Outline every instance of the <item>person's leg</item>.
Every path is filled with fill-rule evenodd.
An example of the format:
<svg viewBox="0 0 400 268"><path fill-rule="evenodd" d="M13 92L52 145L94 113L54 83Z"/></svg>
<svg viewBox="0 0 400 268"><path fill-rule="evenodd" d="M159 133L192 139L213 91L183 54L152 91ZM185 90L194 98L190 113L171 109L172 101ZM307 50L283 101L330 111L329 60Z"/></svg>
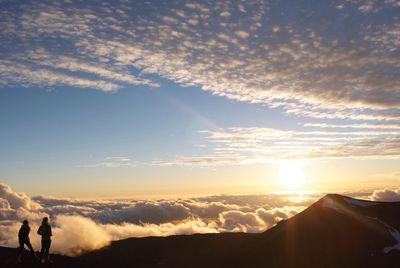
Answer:
<svg viewBox="0 0 400 268"><path fill-rule="evenodd" d="M48 259L50 244L51 246L51 240L43 240L44 255L43 253L42 258L42 259L46 260Z"/></svg>
<svg viewBox="0 0 400 268"><path fill-rule="evenodd" d="M51 246L51 242L53 241L49 240L48 243L47 251L49 255L49 252Z"/></svg>
<svg viewBox="0 0 400 268"><path fill-rule="evenodd" d="M41 248L40 257L43 261L44 257L45 247L45 242L46 244L45 240L41 240Z"/></svg>
<svg viewBox="0 0 400 268"><path fill-rule="evenodd" d="M18 261L21 261L21 256L24 249L24 247L25 241L23 239L19 238L19 247L17 257Z"/></svg>
<svg viewBox="0 0 400 268"><path fill-rule="evenodd" d="M29 238L25 243L30 250L31 252L34 256L35 258L36 256L36 254L31 244Z"/></svg>
<svg viewBox="0 0 400 268"><path fill-rule="evenodd" d="M34 252L34 250L30 242L30 240L27 240L25 243L30 251L33 252Z"/></svg>
<svg viewBox="0 0 400 268"><path fill-rule="evenodd" d="M49 240L47 241L46 250L46 257L47 261L51 262L49 254L50 254L49 252L51 245L51 240Z"/></svg>

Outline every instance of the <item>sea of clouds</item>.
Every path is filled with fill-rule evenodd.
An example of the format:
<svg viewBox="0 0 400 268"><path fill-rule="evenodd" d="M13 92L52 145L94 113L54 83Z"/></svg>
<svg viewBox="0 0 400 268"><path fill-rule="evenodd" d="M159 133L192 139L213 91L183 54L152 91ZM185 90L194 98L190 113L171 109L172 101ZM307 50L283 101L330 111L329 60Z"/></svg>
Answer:
<svg viewBox="0 0 400 268"><path fill-rule="evenodd" d="M73 256L108 245L111 241L132 237L159 236L200 233L239 232L261 232L275 225L278 221L286 219L300 212L325 194L324 193L304 194L234 195L206 196L207 197L148 200L123 199L97 200L70 199L41 196L30 197L24 193L15 192L8 185L0 183L0 246L17 247L18 243L17 235L22 220L28 219L32 230L30 237L35 250L40 248L40 237L35 233L43 217L49 216L53 231L53 238L52 251ZM368 192L344 193L350 196L381 201L400 201L400 190L393 190L385 189Z"/></svg>

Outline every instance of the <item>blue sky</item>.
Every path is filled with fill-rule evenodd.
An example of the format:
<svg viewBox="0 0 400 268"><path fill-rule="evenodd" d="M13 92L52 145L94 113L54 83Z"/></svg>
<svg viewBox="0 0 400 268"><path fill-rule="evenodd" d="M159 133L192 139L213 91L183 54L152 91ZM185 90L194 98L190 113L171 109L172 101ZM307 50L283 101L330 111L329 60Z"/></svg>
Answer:
<svg viewBox="0 0 400 268"><path fill-rule="evenodd" d="M1 118L3 130L0 138L7 142L3 148L2 162L5 167L17 159L41 152L46 158L38 158L35 162L48 162L53 157L79 165L95 155L101 156L134 154L141 160L147 160L160 155L172 155L194 149L189 147L198 142L201 135L196 132L213 127L224 127L236 124L247 125L262 125L267 121L273 123L275 113L254 105L232 101L206 93L194 88L182 89L170 84L160 89L149 90L145 88L125 89L117 93L107 93L95 91L82 91L67 87L56 89L50 92L42 89L28 89L14 88L1 91ZM261 115L252 118L255 113Z"/></svg>
<svg viewBox="0 0 400 268"><path fill-rule="evenodd" d="M2 131L0 137L2 141L1 167L6 183L16 183L22 187L26 185L47 184L50 179L57 183L58 178L64 179L63 173L73 170L84 174L91 171L98 163L107 162L107 158L123 156L135 161L130 171L134 173L141 168L157 170L157 166L147 166L153 159L171 159L180 155L207 154L212 152L212 149L200 145L209 145L199 131L206 130L214 130L235 125L254 127L255 126L274 126L282 128L290 128L294 120L286 117L284 121L276 121L281 112L279 109L269 110L263 106L240 102L212 95L197 88L182 88L165 80L164 87L150 90L144 86L131 89L123 89L116 93L107 93L90 90L81 90L62 86L51 91L39 88L8 88L1 91L1 113ZM26 178L35 178L32 181Z"/></svg>
<svg viewBox="0 0 400 268"><path fill-rule="evenodd" d="M220 1L117 1L69 1L0 1L0 174L0 180L18 189L32 194L79 195L190 194L207 192L220 193L281 190L276 182L280 170L290 167L296 162L311 188L329 190L333 185L343 188L361 184L365 188L378 184L396 185L399 181L400 131L400 86L399 71L400 5L398 1Z"/></svg>

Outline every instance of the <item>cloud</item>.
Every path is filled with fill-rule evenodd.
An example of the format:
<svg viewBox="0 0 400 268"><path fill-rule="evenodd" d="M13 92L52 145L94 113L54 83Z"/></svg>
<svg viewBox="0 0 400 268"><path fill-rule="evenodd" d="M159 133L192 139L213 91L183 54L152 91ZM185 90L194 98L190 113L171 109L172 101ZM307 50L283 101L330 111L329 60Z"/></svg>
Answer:
<svg viewBox="0 0 400 268"><path fill-rule="evenodd" d="M374 191L371 197L371 200L376 201L400 201L400 191L399 189L395 190L389 189L384 189L382 190L378 190Z"/></svg>
<svg viewBox="0 0 400 268"><path fill-rule="evenodd" d="M290 21L272 15L286 13L286 6L261 0L237 3L233 1L219 2L203 0L184 3L178 2L168 2L169 8L160 8L158 2L135 2L117 1L94 6L89 2L73 1L63 4L49 1L41 3L12 3L2 10L0 24L3 53L2 57L0 83L5 86L19 84L26 86L37 85L52 86L63 85L112 91L131 86L143 85L153 87L159 86L150 75L157 75L185 86L198 86L213 94L236 100L264 104L270 107L281 107L286 113L298 116L363 120L398 120L400 95L399 62L397 54L400 36L395 13L399 7L397 1L351 1L331 5L331 9L317 6L310 7L306 1L296 1Z"/></svg>
<svg viewBox="0 0 400 268"><path fill-rule="evenodd" d="M336 124L316 123L307 123L303 125L306 127L327 128L336 128L343 129L341 128L356 129L375 129L373 130L380 129L396 129L394 130L400 129L400 123L380 123L370 124L366 123L360 124Z"/></svg>
<svg viewBox="0 0 400 268"><path fill-rule="evenodd" d="M0 244L7 246L17 246L17 233L23 219L29 219L32 230L36 230L40 224L42 217L49 215L54 234L52 247L52 251L72 255L76 255L86 251L102 247L114 240L118 240L130 237L163 236L181 234L206 233L212 233L232 231L255 232L261 232L273 226L276 222L294 215L302 210L316 199L318 195L303 196L303 203L288 200L289 195L254 195L232 196L215 196L181 199L141 200L125 199L103 200L85 200L39 196L31 198L22 193L15 193L8 185L0 184L2 190L0 194ZM33 231L31 235L31 240L35 249L40 248L40 237Z"/></svg>
<svg viewBox="0 0 400 268"><path fill-rule="evenodd" d="M295 206L291 207L283 207L271 209L259 208L254 211L250 212L245 212L238 210L231 210L220 213L220 220L224 228L229 231L234 231L247 232L254 233L263 231L267 228L271 227L280 221L288 218L295 215L300 212L305 208L301 206L296 207Z"/></svg>
<svg viewBox="0 0 400 268"><path fill-rule="evenodd" d="M113 210L104 211L100 211L94 214L93 217L99 219L103 222L129 222L138 224L141 223L150 223L161 224L161 223L178 221L190 218L192 216L189 208L178 202L172 201L158 201L154 202L148 201L139 201L124 207L117 211Z"/></svg>
<svg viewBox="0 0 400 268"><path fill-rule="evenodd" d="M66 85L84 88L96 88L105 91L115 91L120 87L116 84L101 80L92 80L72 75L67 75L63 73L53 71L48 69L31 67L31 66L16 63L10 60L9 61L1 60L0 63L0 84L19 84L25 86L30 86L34 85L39 86L47 86Z"/></svg>
<svg viewBox="0 0 400 268"><path fill-rule="evenodd" d="M33 210L37 210L41 208L40 204L34 201L24 193L18 193L13 191L8 185L2 184L0 182L0 197L2 201L2 206L3 208L12 209L19 210L17 209Z"/></svg>
<svg viewBox="0 0 400 268"><path fill-rule="evenodd" d="M134 161L127 157L123 156L113 156L109 157L106 157L103 162L97 163L98 164L84 165L80 167L99 168L115 168L130 167L134 167L137 163L138 162Z"/></svg>
<svg viewBox="0 0 400 268"><path fill-rule="evenodd" d="M246 32L241 30L239 30L235 32L236 35L242 38L247 38L249 35L250 34Z"/></svg>
<svg viewBox="0 0 400 268"><path fill-rule="evenodd" d="M14 192L9 186L0 183L0 218L0 245L14 247L18 246L17 235L22 219L28 219L32 230L30 237L34 248L40 249L40 238L35 231L39 227L42 217L49 216L53 231L52 251L73 256L108 245L112 241L131 237L162 236L199 233L242 232L261 232L273 226L280 221L296 215L325 194L319 193L302 195L286 194L252 195L223 195L188 198L152 200L117 199L104 200L100 199L87 200L39 196L31 198L24 194ZM344 193L350 196L382 201L394 201L399 200L399 191L385 189L372 192L365 191Z"/></svg>
<svg viewBox="0 0 400 268"><path fill-rule="evenodd" d="M374 129L371 124L345 125L315 124L306 124L305 127L324 128L337 128L341 131L328 131L314 130L310 131L298 130L284 130L269 128L254 127L242 128L238 127L222 129L211 131L199 131L205 135L205 140L214 150L210 154L190 156L182 156L174 159L156 160L152 161L153 165L170 166L174 165L193 166L232 165L265 163L283 160L294 160L298 159L311 160L350 158L355 159L366 159L370 158L379 159L396 159L400 157L400 133L397 129L397 124L379 124ZM360 130L341 130L346 128L355 128Z"/></svg>
<svg viewBox="0 0 400 268"><path fill-rule="evenodd" d="M57 227L53 231L54 237L53 250L60 251L66 250L70 254L80 254L84 250L93 250L107 245L112 239L112 238L104 229L99 226L91 219L80 216L73 216L59 215L54 218L54 222Z"/></svg>
<svg viewBox="0 0 400 268"><path fill-rule="evenodd" d="M54 68L61 70L67 70L71 72L80 72L92 74L96 75L103 78L113 80L116 82L121 82L133 85L141 85L139 84L148 85L154 87L158 87L158 84L146 79L142 79L135 76L126 72L120 71L118 73L118 69L106 65L108 64L96 64L88 63L85 61L67 56L63 56L51 55L42 49L38 51L32 51L28 57L33 61L35 65L44 66Z"/></svg>
<svg viewBox="0 0 400 268"><path fill-rule="evenodd" d="M220 219L225 229L232 231L240 231L259 232L265 227L264 223L256 214L252 213L248 213L240 211L230 211L221 213Z"/></svg>
<svg viewBox="0 0 400 268"><path fill-rule="evenodd" d="M358 8L361 12L366 13L374 11L374 1L373 1L369 0L371 1L366 1L365 3L358 7Z"/></svg>

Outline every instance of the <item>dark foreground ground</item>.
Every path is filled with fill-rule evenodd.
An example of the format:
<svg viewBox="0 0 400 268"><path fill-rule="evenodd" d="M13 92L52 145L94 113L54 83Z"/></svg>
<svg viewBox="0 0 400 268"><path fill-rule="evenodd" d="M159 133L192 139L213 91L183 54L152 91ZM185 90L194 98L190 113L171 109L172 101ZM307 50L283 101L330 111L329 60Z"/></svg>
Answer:
<svg viewBox="0 0 400 268"><path fill-rule="evenodd" d="M327 195L304 211L288 220L281 222L264 233L256 234L232 233L185 235L165 237L132 238L114 242L105 248L94 251L75 258L57 255L52 255L53 264L40 264L26 257L23 265L15 262L16 249L0 248L0 267L139 267L143 268L158 267L184 268L195 267L227 267L231 268L240 267L250 268L255 267L337 268L341 267L362 268L374 267L400 268L400 202L377 202L361 201L337 195Z"/></svg>

